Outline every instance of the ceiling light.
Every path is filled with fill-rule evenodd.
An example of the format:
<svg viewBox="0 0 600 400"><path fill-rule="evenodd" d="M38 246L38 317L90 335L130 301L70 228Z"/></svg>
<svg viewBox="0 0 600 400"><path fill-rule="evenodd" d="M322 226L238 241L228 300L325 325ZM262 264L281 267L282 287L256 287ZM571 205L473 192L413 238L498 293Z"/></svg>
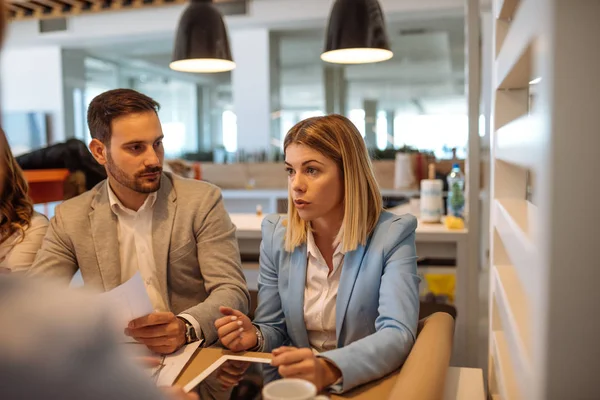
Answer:
<svg viewBox="0 0 600 400"><path fill-rule="evenodd" d="M381 8L377 0L337 0L334 4L330 15L324 51L321 55L321 59L326 62L342 64L356 64L371 63L389 60L394 55L391 51Z"/></svg>
<svg viewBox="0 0 600 400"><path fill-rule="evenodd" d="M530 85L534 85L540 83L542 79L541 77L536 77L538 78L535 78L529 82Z"/></svg>
<svg viewBox="0 0 600 400"><path fill-rule="evenodd" d="M230 71L236 67L232 57L226 28L221 14L214 6L210 0L192 0L180 19L177 31L173 53L173 60L170 64L170 68L177 71L200 73L210 73Z"/></svg>

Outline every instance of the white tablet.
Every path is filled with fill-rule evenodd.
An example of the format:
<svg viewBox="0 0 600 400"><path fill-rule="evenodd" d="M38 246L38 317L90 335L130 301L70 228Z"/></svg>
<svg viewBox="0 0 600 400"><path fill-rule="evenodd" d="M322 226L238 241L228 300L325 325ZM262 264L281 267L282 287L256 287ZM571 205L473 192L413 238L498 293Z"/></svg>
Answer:
<svg viewBox="0 0 600 400"><path fill-rule="evenodd" d="M220 358L204 371L189 382L184 388L185 392L194 392L199 394L200 399L206 399L251 400L260 399L263 386L270 381L277 378L277 368L270 366L270 359L230 355L225 355Z"/></svg>

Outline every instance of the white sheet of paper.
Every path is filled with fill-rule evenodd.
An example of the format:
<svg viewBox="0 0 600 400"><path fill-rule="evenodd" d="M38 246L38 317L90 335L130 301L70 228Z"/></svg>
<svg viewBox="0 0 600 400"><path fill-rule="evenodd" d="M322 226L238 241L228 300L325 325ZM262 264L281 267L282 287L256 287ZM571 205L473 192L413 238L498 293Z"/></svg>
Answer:
<svg viewBox="0 0 600 400"><path fill-rule="evenodd" d="M172 354L164 356L163 361L164 366L160 367L160 371L157 378L155 379L157 386L172 386L179 375L197 349L203 343L203 339L199 341L194 342L182 347L176 352ZM156 373L156 369L153 372L154 375Z"/></svg>
<svg viewBox="0 0 600 400"><path fill-rule="evenodd" d="M152 370L155 368L150 367L146 367L143 361L144 358L160 360L161 356L149 350L145 344L136 342L129 342L125 343L121 343L120 345L128 357L135 360L145 368L143 369Z"/></svg>
<svg viewBox="0 0 600 400"><path fill-rule="evenodd" d="M140 272L138 272L126 282L119 286L107 292L100 294L100 298L113 313L115 322L115 328L122 337L121 340L127 342L134 340L126 336L123 331L131 320L150 314L154 311L152 304L145 287Z"/></svg>

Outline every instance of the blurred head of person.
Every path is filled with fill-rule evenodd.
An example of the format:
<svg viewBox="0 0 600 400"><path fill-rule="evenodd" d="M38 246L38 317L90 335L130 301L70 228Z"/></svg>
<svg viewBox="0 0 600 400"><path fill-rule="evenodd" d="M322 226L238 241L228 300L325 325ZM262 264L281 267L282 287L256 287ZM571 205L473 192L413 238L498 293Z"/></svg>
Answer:
<svg viewBox="0 0 600 400"><path fill-rule="evenodd" d="M164 156L162 128L157 114L160 106L155 100L139 92L129 89L115 89L103 93L94 98L88 107L87 118L92 140L90 144L90 149L95 159L105 167L112 188L120 199L127 205L122 197L145 196L159 189Z"/></svg>
<svg viewBox="0 0 600 400"><path fill-rule="evenodd" d="M22 171L12 154L4 131L0 128L0 245L18 231L22 236L30 224L33 212L32 202L28 195L28 185L25 179Z"/></svg>
<svg viewBox="0 0 600 400"><path fill-rule="evenodd" d="M341 243L342 252L351 251L364 244L377 223L382 209L382 199L365 143L359 132L349 119L339 114L311 118L298 122L287 134L284 141L285 164L288 175L288 227L286 232L285 247L287 251L292 251L298 246L306 242L308 228L322 225L340 227L334 243Z"/></svg>

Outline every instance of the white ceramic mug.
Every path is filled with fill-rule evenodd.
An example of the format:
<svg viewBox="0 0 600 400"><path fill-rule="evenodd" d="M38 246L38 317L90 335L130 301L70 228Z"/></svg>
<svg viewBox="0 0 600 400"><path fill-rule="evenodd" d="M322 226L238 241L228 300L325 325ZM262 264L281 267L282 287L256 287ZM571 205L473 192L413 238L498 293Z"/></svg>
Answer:
<svg viewBox="0 0 600 400"><path fill-rule="evenodd" d="M315 385L308 381L302 379L290 378L286 378L277 380L265 385L262 391L263 400L325 400L329 398L326 396L317 395L317 391Z"/></svg>

